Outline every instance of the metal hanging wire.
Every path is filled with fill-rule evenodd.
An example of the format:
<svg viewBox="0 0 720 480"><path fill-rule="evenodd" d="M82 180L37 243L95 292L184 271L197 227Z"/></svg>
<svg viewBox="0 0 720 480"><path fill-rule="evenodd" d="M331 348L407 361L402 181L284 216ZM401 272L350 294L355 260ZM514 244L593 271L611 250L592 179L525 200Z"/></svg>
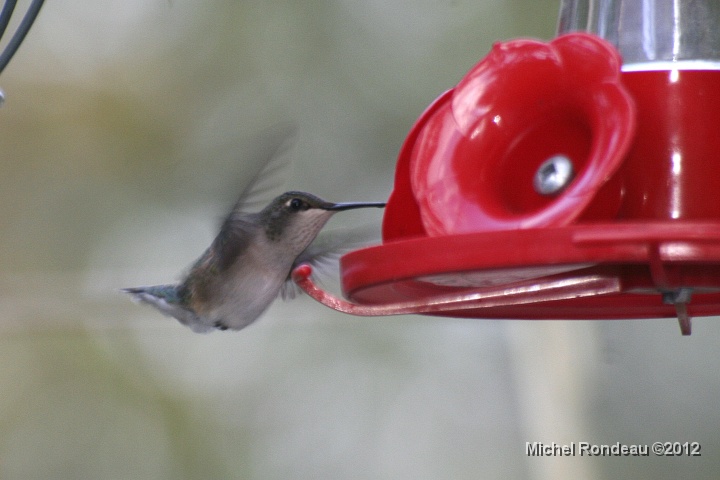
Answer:
<svg viewBox="0 0 720 480"><path fill-rule="evenodd" d="M13 35L3 50L0 54L0 74L3 71L19 47L37 17L45 0L32 0L28 9ZM17 2L14 0L6 0L0 12L0 40L4 36Z"/></svg>

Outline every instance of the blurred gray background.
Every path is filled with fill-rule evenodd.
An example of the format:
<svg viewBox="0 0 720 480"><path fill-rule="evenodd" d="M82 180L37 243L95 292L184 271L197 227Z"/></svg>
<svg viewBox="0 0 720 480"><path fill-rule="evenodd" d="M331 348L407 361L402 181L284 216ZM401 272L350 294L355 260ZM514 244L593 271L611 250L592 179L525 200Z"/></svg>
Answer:
<svg viewBox="0 0 720 480"><path fill-rule="evenodd" d="M403 317L364 319L337 314L305 297L289 303L277 302L259 322L240 332L199 335L147 307L137 306L119 292L120 287L174 281L209 244L221 219L256 166L246 148L265 127L291 120L298 125L290 187L310 191L334 201L384 200L391 192L396 154L411 125L426 106L486 54L494 41L526 36L547 39L554 35L558 1L460 1L347 0L327 1L54 0L47 2L23 46L0 78L7 99L0 116L0 479L153 479L398 479L717 478L720 473L719 350L720 326L717 319L695 319L692 338L682 338L676 321L498 321ZM702 447L700 458L528 458L525 442L651 443L657 441L699 441ZM380 225L382 212L366 211L332 219L331 227L359 222Z"/></svg>

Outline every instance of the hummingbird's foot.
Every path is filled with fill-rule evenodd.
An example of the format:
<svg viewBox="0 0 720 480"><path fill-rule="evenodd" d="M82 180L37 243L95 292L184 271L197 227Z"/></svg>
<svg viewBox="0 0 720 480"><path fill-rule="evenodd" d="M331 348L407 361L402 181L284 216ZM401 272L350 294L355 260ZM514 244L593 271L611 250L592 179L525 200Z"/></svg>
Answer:
<svg viewBox="0 0 720 480"><path fill-rule="evenodd" d="M224 331L229 329L229 327L220 320L219 320L214 323L214 327L219 330Z"/></svg>

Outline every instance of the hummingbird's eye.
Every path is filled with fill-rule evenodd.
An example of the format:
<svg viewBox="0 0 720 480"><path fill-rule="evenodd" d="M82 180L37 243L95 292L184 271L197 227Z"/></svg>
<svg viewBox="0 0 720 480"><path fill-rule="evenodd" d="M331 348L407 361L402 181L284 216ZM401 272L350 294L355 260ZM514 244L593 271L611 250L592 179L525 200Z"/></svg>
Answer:
<svg viewBox="0 0 720 480"><path fill-rule="evenodd" d="M288 207L293 211L298 211L304 209L308 208L307 207L306 203L302 200L298 198L292 198L288 203Z"/></svg>

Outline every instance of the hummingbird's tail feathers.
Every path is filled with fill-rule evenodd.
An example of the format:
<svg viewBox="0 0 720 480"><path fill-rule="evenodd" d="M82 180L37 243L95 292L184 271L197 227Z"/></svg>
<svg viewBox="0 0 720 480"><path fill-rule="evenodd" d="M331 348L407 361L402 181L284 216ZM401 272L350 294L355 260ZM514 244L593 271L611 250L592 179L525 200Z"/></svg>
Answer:
<svg viewBox="0 0 720 480"><path fill-rule="evenodd" d="M183 299L178 285L167 284L163 285L136 287L122 289L123 292L130 294L135 301L148 304L154 307L162 313L168 316L175 318L198 333L205 333L214 329L207 325L203 324L197 314L191 309L184 305Z"/></svg>
<svg viewBox="0 0 720 480"><path fill-rule="evenodd" d="M177 285L169 284L162 285L146 286L126 288L122 289L122 291L131 295L134 300L149 303L148 299L162 299L169 303L179 304L181 300L178 290Z"/></svg>

